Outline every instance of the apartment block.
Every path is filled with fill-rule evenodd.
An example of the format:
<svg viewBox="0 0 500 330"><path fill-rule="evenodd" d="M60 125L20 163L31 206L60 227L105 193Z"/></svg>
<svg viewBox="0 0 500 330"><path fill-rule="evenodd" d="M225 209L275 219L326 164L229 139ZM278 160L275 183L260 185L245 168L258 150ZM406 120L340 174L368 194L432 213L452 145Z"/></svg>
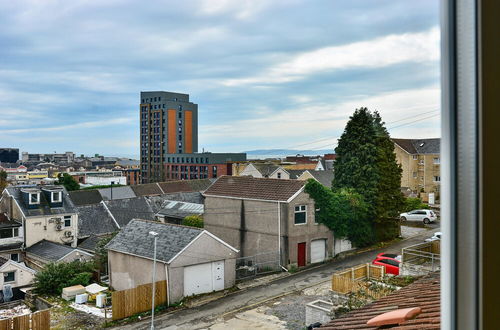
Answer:
<svg viewBox="0 0 500 330"><path fill-rule="evenodd" d="M421 192L428 193L436 193L439 197L441 179L440 174L440 138L422 139L401 139L393 138L396 156L398 163L401 164L403 172L401 182L401 187L408 188L413 192L417 194Z"/></svg>
<svg viewBox="0 0 500 330"><path fill-rule="evenodd" d="M232 166L233 162L237 162L246 161L246 153L193 153L191 154L183 153L181 154L167 154L166 157L164 167L164 176L165 180L190 180L197 179L216 178L225 175L232 175Z"/></svg>
<svg viewBox="0 0 500 330"><path fill-rule="evenodd" d="M152 182L165 181L163 164L166 160L167 154L172 154L193 153L198 151L198 105L189 101L189 94L176 93L163 91L148 91L140 93L140 145L141 179L143 183Z"/></svg>

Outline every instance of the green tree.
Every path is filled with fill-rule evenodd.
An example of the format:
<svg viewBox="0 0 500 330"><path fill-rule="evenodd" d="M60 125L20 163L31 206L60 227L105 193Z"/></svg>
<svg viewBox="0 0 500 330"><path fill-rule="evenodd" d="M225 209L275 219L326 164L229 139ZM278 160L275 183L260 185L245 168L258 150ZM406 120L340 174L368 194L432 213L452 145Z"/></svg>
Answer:
<svg viewBox="0 0 500 330"><path fill-rule="evenodd" d="M372 226L367 216L368 212L368 207L364 200L362 195L351 190L345 188L334 191L327 188L315 180L309 179L305 187L305 191L314 199L316 212L315 217L316 221L324 224L333 231L336 237L343 238L347 238L357 247L361 247L366 246L374 242L374 238Z"/></svg>
<svg viewBox="0 0 500 330"><path fill-rule="evenodd" d="M422 209L429 209L429 206L421 201L421 200L422 199L409 197L405 199L405 201L404 212L408 212L413 210Z"/></svg>
<svg viewBox="0 0 500 330"><path fill-rule="evenodd" d="M69 191L75 190L79 190L80 189L80 185L79 184L72 176L67 173L60 173L58 176L58 180L55 184L62 185Z"/></svg>
<svg viewBox="0 0 500 330"><path fill-rule="evenodd" d="M199 228L203 228L204 226L204 224L202 216L198 215L189 215L191 216L187 216L182 220L181 224L187 226L195 227Z"/></svg>
<svg viewBox="0 0 500 330"><path fill-rule="evenodd" d="M7 174L4 170L0 171L0 194L6 188L8 184L7 179Z"/></svg>
<svg viewBox="0 0 500 330"><path fill-rule="evenodd" d="M36 273L34 281L34 286L37 293L58 295L61 294L63 288L66 287L80 284L85 286L89 284L91 280L94 267L94 263L88 262L73 261L69 263L62 262L60 263L50 263L43 267L43 269Z"/></svg>
<svg viewBox="0 0 500 330"><path fill-rule="evenodd" d="M361 194L368 205L368 218L371 222L378 240L386 240L396 237L399 233L397 217L404 207L404 198L400 190L400 186L402 169L396 161L394 150L394 145L384 124L378 112L371 113L367 108L360 108L355 111L348 122L335 150L337 157L334 163L335 177L332 184L333 190L345 188L352 189Z"/></svg>
<svg viewBox="0 0 500 330"><path fill-rule="evenodd" d="M96 243L94 253L94 259L96 266L99 270L103 270L107 269L108 257L108 252L106 248L105 250L105 246L116 236L117 232L111 234L110 235L104 236Z"/></svg>

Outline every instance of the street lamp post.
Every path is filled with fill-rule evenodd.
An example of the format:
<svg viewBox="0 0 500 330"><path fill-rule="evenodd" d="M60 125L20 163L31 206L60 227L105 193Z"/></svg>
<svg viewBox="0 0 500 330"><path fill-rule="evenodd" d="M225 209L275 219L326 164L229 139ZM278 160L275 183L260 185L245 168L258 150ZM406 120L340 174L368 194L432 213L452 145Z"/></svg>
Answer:
<svg viewBox="0 0 500 330"><path fill-rule="evenodd" d="M154 246L153 263L152 284L152 302L151 323L151 330L154 330L154 320L155 300L155 287L156 267L156 259L157 241L158 233L150 230L149 234L154 237Z"/></svg>

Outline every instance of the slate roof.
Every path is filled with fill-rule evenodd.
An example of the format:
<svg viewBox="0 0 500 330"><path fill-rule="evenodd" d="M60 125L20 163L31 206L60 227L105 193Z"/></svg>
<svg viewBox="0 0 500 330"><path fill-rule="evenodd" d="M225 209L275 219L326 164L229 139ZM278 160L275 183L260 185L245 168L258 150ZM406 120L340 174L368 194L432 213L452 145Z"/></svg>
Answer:
<svg viewBox="0 0 500 330"><path fill-rule="evenodd" d="M331 188L332 184L332 181L334 177L334 172L329 170L324 170L326 171L308 171L318 182L325 186L329 188Z"/></svg>
<svg viewBox="0 0 500 330"><path fill-rule="evenodd" d="M89 252L94 253L96 245L100 240L108 236L109 235L102 235L100 236L96 235L92 235L79 244L78 247L79 249L84 250Z"/></svg>
<svg viewBox="0 0 500 330"><path fill-rule="evenodd" d="M321 329L381 329L378 327L373 327L367 326L366 322L376 316L393 310L406 308L419 307L423 310L415 319L406 321L396 326L390 327L390 329L440 329L440 276L439 272L435 272L409 285L359 309L350 312L322 326Z"/></svg>
<svg viewBox="0 0 500 330"><path fill-rule="evenodd" d="M440 138L420 139L406 139L392 138L392 141L398 145L403 149L411 154L440 154Z"/></svg>
<svg viewBox="0 0 500 330"><path fill-rule="evenodd" d="M47 240L43 240L26 249L26 252L37 256L43 259L47 260L51 262L56 262L69 253L75 250L75 249L69 246L52 242Z"/></svg>
<svg viewBox="0 0 500 330"><path fill-rule="evenodd" d="M204 194L206 196L219 196L232 197L246 199L254 199L276 201L286 201L301 189L305 185L305 181L297 180L276 179L266 178L255 178L248 176L236 177L238 176L220 176L217 180Z"/></svg>
<svg viewBox="0 0 500 330"><path fill-rule="evenodd" d="M28 209L25 205L21 196L21 189L26 188L19 186L8 186L6 189L10 195L15 198L19 206L26 217L34 216L55 215L61 214L76 213L77 209L70 198L68 193L63 186L56 186L62 189L62 194L63 202L62 207L56 207L50 208L48 202L45 197L45 194L41 193L40 196L40 203L37 208L32 209ZM50 188L50 186L43 186L46 188Z"/></svg>
<svg viewBox="0 0 500 330"><path fill-rule="evenodd" d="M163 192L158 185L158 184L154 183L151 183L147 184L141 184L130 186L134 192L136 196L141 196L158 195L163 194Z"/></svg>
<svg viewBox="0 0 500 330"><path fill-rule="evenodd" d="M286 170L289 174L290 175L290 179L296 179L306 171L304 170Z"/></svg>
<svg viewBox="0 0 500 330"><path fill-rule="evenodd" d="M99 235L111 233L119 230L111 216L102 203L99 204L80 206L77 207L78 211L78 237L85 237L93 235Z"/></svg>
<svg viewBox="0 0 500 330"><path fill-rule="evenodd" d="M157 246L157 259L166 263L178 253L200 234L203 230L198 228L169 224L157 222L134 219L115 236L106 246L107 249L152 259L153 257L154 239L148 232L153 231L158 233Z"/></svg>
<svg viewBox="0 0 500 330"><path fill-rule="evenodd" d="M267 177L269 176L279 168L280 166L272 164L266 164L256 163L252 163L253 166L261 173L263 177Z"/></svg>
<svg viewBox="0 0 500 330"><path fill-rule="evenodd" d="M135 198L114 200L104 201L107 207L121 228L128 224L132 219L136 218L140 218L150 220L155 220L155 214L153 210L147 201L145 197L137 197Z"/></svg>
<svg viewBox="0 0 500 330"><path fill-rule="evenodd" d="M157 214L168 217L173 218L179 219L183 219L187 216L194 215L202 215L204 211L204 204L191 203L176 201L167 201L163 206L157 213Z"/></svg>
<svg viewBox="0 0 500 330"><path fill-rule="evenodd" d="M0 228L12 228L19 227L22 225L21 223L14 220L9 219L4 213L0 213Z"/></svg>
<svg viewBox="0 0 500 330"><path fill-rule="evenodd" d="M130 186L120 186L118 187L113 187L112 190L112 194L113 200L116 199L120 199L133 198L137 197L133 190ZM111 198L111 188L100 188L98 190L103 200L110 200Z"/></svg>
<svg viewBox="0 0 500 330"><path fill-rule="evenodd" d="M201 192L196 191L194 192L182 192L166 194L161 195L161 197L167 200L173 200L187 202L194 203L203 204L203 196Z"/></svg>
<svg viewBox="0 0 500 330"><path fill-rule="evenodd" d="M213 183L214 179L199 179L195 180L187 180L173 181L163 182L159 183L159 184L164 194L179 192L197 192L204 191Z"/></svg>
<svg viewBox="0 0 500 330"><path fill-rule="evenodd" d="M92 190L84 190L70 191L69 194L70 198L76 206L95 204L99 203L103 200L102 199L101 195L98 190L94 189L90 189Z"/></svg>

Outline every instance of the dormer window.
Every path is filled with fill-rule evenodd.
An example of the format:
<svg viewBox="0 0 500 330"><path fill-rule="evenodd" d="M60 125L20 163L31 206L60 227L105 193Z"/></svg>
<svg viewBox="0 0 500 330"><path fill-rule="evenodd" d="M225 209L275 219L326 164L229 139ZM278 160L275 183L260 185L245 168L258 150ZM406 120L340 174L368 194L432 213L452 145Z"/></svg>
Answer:
<svg viewBox="0 0 500 330"><path fill-rule="evenodd" d="M40 204L40 193L30 193L29 196L29 204Z"/></svg>
<svg viewBox="0 0 500 330"><path fill-rule="evenodd" d="M52 192L51 195L51 202L54 203L58 203L62 201L62 192L60 191L58 192Z"/></svg>

